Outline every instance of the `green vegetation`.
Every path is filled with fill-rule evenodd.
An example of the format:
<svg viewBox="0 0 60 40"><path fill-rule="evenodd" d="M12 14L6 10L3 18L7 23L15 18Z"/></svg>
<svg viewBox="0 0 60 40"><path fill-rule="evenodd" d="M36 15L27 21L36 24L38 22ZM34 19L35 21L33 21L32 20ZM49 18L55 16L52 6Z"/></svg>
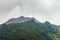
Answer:
<svg viewBox="0 0 60 40"><path fill-rule="evenodd" d="M60 27L58 27L54 25L53 25L46 21L45 23L37 23L32 20L24 23L21 23L9 24L8 25L4 24L0 25L0 40L60 40L59 37L60 39L60 34L58 33L60 33L59 29L60 31Z"/></svg>

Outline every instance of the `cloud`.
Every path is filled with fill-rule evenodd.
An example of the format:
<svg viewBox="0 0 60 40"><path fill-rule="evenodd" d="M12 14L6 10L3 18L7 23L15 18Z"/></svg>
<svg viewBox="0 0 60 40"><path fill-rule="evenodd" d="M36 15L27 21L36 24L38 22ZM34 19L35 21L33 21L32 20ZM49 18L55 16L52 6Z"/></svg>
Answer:
<svg viewBox="0 0 60 40"><path fill-rule="evenodd" d="M60 0L0 0L0 19L4 19L4 18L7 18L7 16L9 16L10 15L9 12L11 12L13 8L14 9L16 6L19 6L21 10L22 13L22 15L25 15L28 16L28 15L34 16L34 17L38 17L38 16L41 17L41 15L43 20L49 20L50 22L53 22L54 20L56 20L56 22L58 21L56 20L58 18L58 15L60 15L59 12L60 11ZM58 19L58 20L60 20ZM12 14L12 13L11 14ZM12 15L13 16L13 15ZM40 15L40 16L39 16ZM55 16L56 16L56 17ZM38 19L39 19L39 18Z"/></svg>
<svg viewBox="0 0 60 40"><path fill-rule="evenodd" d="M0 11L1 13L10 11L11 10L16 6L17 6L17 5L21 7L23 11L25 11L30 12L28 11L33 12L40 12L38 11L42 12L47 11L47 12L52 11L50 12L55 11L56 11L60 10L60 4L59 6L60 2L59 0L0 0Z"/></svg>
<svg viewBox="0 0 60 40"><path fill-rule="evenodd" d="M6 12L8 12L15 6L16 2L15 0L0 0L0 14Z"/></svg>
<svg viewBox="0 0 60 40"><path fill-rule="evenodd" d="M7 15L9 15L9 13L16 5L16 0L0 0L0 23L4 22L7 18Z"/></svg>
<svg viewBox="0 0 60 40"><path fill-rule="evenodd" d="M13 9L16 5L20 6L22 11L27 12L36 12L39 11L37 12L42 11L46 10L44 11L49 10L49 8L52 4L53 3L52 0L0 0L0 11L1 13L8 12Z"/></svg>
<svg viewBox="0 0 60 40"><path fill-rule="evenodd" d="M40 20L38 17L40 17L41 16L43 20L44 22L46 20L50 22L55 24L59 24L60 23L59 21L58 23L59 19L58 15L60 15L59 13L60 9L60 1L58 0L21 0L23 1L19 0L20 4L19 2L20 7L21 5L23 9L23 13L24 12L28 13L26 14L29 15L29 13L38 18ZM40 15L40 16L39 16L39 15Z"/></svg>

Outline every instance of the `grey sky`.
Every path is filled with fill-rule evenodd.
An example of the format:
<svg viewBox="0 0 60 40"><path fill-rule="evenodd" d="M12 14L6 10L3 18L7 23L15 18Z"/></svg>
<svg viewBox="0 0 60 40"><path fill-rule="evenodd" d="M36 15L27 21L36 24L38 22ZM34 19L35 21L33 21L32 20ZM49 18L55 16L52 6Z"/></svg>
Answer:
<svg viewBox="0 0 60 40"><path fill-rule="evenodd" d="M43 22L44 21L48 21L54 24L60 24L60 20L59 22L60 18L59 19L60 15L60 0L0 0L0 23L3 23L7 20L12 17L16 17L15 16L17 17L22 15L27 16L33 16L39 20L39 21Z"/></svg>

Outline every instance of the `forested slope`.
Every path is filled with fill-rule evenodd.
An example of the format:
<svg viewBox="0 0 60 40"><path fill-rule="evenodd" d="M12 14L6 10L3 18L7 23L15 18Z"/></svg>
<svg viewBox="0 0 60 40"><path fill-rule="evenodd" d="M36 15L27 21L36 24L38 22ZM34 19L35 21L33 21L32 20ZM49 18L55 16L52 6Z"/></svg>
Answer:
<svg viewBox="0 0 60 40"><path fill-rule="evenodd" d="M24 23L19 23L7 24L9 25L5 24L0 25L0 40L56 40L60 40L59 37L60 39L60 35L59 32L56 27L58 26L55 26L46 21L45 23L37 23L33 20L29 20L31 21L28 21Z"/></svg>

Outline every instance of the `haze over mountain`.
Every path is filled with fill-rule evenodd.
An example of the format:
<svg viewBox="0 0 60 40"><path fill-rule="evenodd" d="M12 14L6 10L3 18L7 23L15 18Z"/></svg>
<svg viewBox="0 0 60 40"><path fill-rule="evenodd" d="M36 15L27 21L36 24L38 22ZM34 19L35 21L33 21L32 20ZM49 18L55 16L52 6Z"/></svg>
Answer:
<svg viewBox="0 0 60 40"><path fill-rule="evenodd" d="M54 24L60 24L60 17L59 19L60 15L60 0L0 0L0 22L1 24L5 22L12 17L12 18L22 16L20 15L27 16L32 16L36 18L37 19L42 22L47 21L48 21ZM1 21L1 19L2 19L2 20Z"/></svg>

